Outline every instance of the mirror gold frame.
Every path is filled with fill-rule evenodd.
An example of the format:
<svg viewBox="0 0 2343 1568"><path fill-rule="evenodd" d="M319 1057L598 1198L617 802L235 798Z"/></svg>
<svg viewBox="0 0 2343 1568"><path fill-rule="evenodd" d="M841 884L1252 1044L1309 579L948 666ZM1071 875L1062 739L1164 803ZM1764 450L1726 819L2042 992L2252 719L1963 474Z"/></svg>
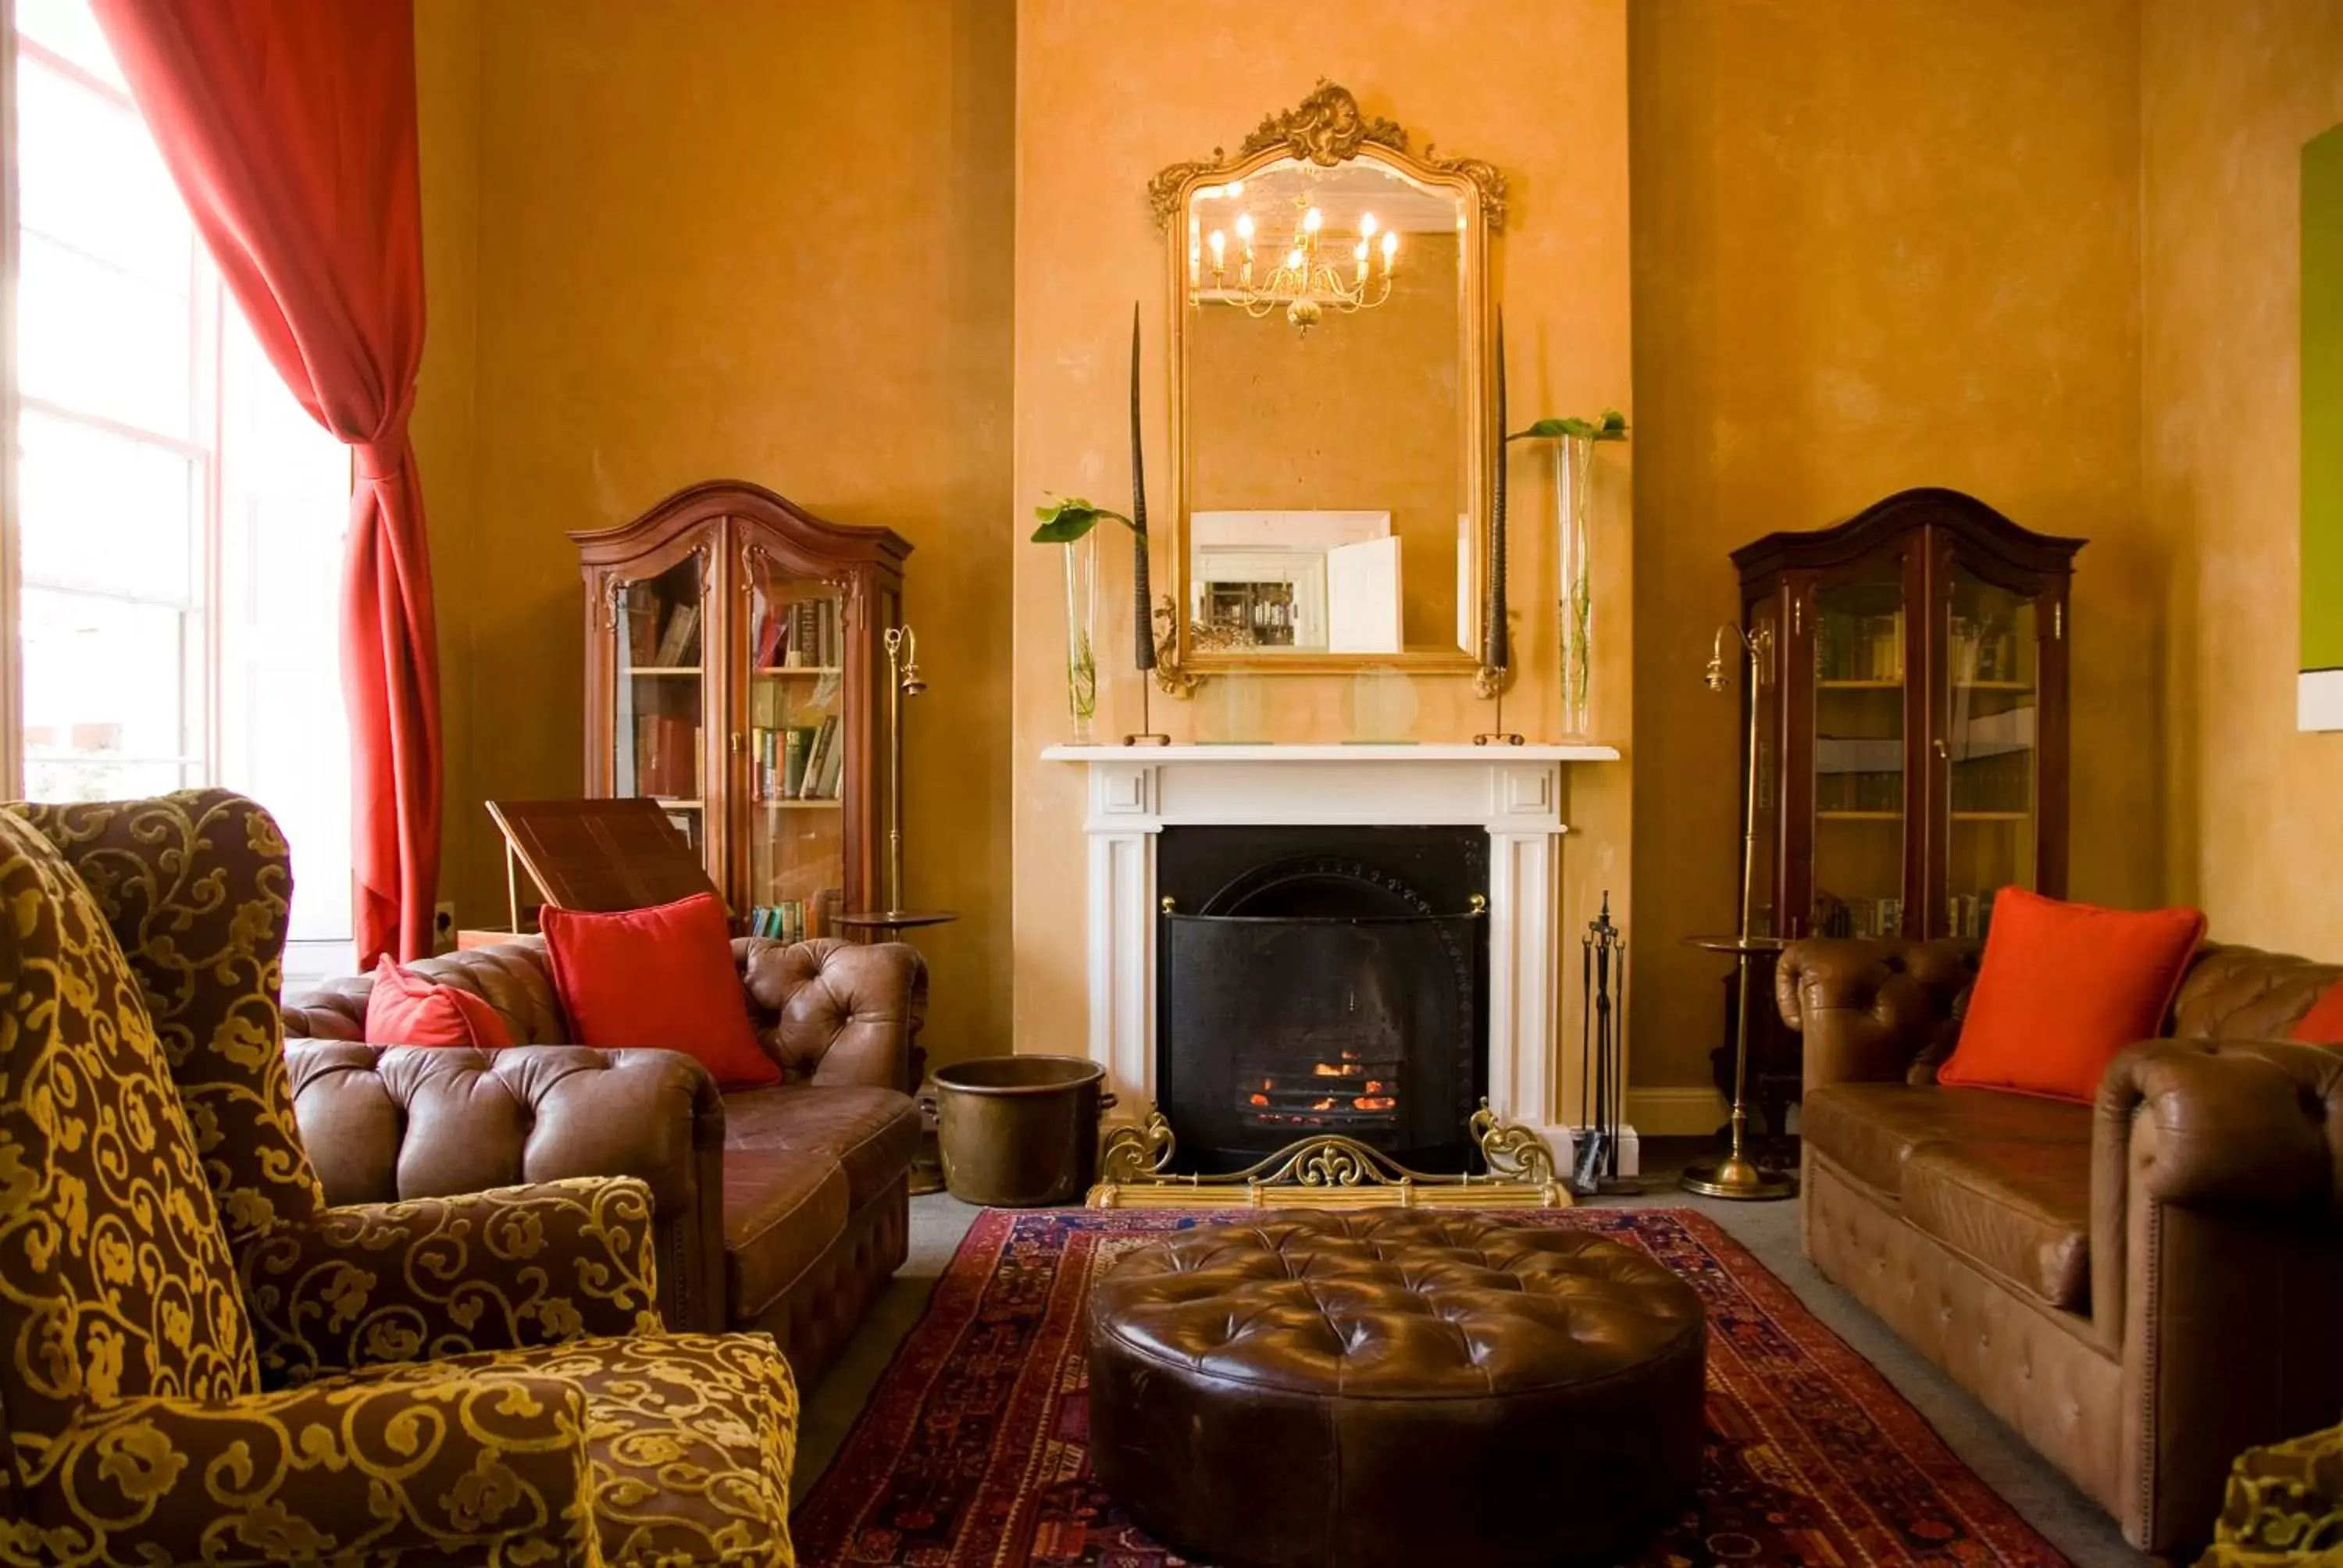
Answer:
<svg viewBox="0 0 2343 1568"><path fill-rule="evenodd" d="M1151 206L1167 237L1172 461L1171 592L1153 607L1158 634L1157 682L1165 692L1185 698L1202 676L1225 673L1324 674L1387 668L1411 673L1468 676L1491 689L1504 677L1482 662L1491 603L1491 540L1497 437L1491 426L1493 399L1489 260L1492 236L1502 229L1506 213L1506 182L1502 173L1483 159L1436 156L1431 143L1415 154L1406 130L1392 119L1364 115L1347 88L1322 79L1298 107L1266 116L1232 155L1216 147L1211 158L1173 164L1157 174L1147 187ZM1268 166L1290 158L1329 167L1355 160L1375 163L1423 186L1454 195L1463 218L1460 256L1462 337L1460 376L1464 429L1477 436L1463 457L1473 524L1471 649L1422 648L1376 654L1300 652L1266 656L1192 647L1190 630L1191 568L1189 508L1191 464L1185 380L1189 279L1185 211L1200 188L1247 178Z"/></svg>

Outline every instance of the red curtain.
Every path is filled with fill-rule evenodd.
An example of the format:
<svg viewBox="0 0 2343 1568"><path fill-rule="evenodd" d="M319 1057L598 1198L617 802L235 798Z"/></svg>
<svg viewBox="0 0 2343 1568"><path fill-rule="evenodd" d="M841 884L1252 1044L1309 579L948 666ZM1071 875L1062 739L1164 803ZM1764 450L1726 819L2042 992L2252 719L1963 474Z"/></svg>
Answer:
<svg viewBox="0 0 2343 1568"><path fill-rule="evenodd" d="M411 0L95 0L95 7L137 102L226 280L276 367L305 408L354 449L356 471L344 588L341 655L353 751L356 936L362 968L388 950L407 960L429 952L440 832L441 759L435 628L422 499L407 427L425 328Z"/></svg>

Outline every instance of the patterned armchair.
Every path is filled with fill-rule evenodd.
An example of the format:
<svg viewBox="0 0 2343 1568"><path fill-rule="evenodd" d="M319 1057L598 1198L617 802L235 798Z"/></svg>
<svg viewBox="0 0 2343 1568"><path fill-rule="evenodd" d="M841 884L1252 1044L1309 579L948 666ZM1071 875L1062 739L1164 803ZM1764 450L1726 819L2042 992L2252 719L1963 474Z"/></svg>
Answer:
<svg viewBox="0 0 2343 1568"><path fill-rule="evenodd" d="M787 1497L797 1399L785 1362L763 1335L665 1335L656 1304L649 1191L634 1179L578 1180L393 1204L328 1208L295 1128L277 1002L290 881L283 839L264 810L223 790L136 802L0 809L0 1564L788 1564Z"/></svg>

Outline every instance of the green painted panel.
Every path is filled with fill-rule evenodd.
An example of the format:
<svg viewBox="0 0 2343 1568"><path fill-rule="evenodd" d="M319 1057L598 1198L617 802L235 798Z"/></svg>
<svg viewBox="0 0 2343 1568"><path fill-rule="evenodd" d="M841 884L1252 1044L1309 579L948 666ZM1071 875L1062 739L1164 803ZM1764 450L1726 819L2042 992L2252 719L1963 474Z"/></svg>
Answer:
<svg viewBox="0 0 2343 1568"><path fill-rule="evenodd" d="M2343 669L2343 125L2306 143L2303 156L2302 219L2302 669Z"/></svg>

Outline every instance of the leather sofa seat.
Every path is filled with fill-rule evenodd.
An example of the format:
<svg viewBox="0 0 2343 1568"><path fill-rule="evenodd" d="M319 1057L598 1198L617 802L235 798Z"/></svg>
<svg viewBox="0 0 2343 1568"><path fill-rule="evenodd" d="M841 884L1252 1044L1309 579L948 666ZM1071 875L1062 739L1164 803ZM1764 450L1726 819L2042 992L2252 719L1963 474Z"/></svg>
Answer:
<svg viewBox="0 0 2343 1568"><path fill-rule="evenodd" d="M847 1178L836 1166L809 1162L778 1152L749 1151L727 1156L722 1200L727 1307L732 1322L753 1322L816 1263L833 1240L844 1231L853 1211Z"/></svg>
<svg viewBox="0 0 2343 1568"><path fill-rule="evenodd" d="M864 1085L819 1086L789 1083L728 1096L724 1201L728 1302L733 1322L756 1322L818 1261L855 1214L899 1189L918 1151L921 1126L912 1101L891 1090Z"/></svg>
<svg viewBox="0 0 2343 1568"><path fill-rule="evenodd" d="M1902 1082L1841 1081L1812 1088L1804 1099L1802 1135L1805 1144L1832 1160L1843 1170L1889 1198L1904 1194L1906 1163L1917 1150L1936 1143L2012 1145L2025 1143L2089 1144L2091 1111L2088 1106L2006 1092L1942 1088Z"/></svg>
<svg viewBox="0 0 2343 1568"><path fill-rule="evenodd" d="M2089 1305L2090 1144L2078 1142L1931 1142L1914 1150L1904 1166L1903 1216L1910 1224L1971 1260L2006 1284L2051 1307L2083 1313Z"/></svg>
<svg viewBox="0 0 2343 1568"><path fill-rule="evenodd" d="M765 1151L843 1168L851 1209L860 1209L900 1181L918 1155L921 1125L913 1101L891 1089L865 1085L819 1086L788 1083L778 1087L737 1092L726 1098L728 1151Z"/></svg>

